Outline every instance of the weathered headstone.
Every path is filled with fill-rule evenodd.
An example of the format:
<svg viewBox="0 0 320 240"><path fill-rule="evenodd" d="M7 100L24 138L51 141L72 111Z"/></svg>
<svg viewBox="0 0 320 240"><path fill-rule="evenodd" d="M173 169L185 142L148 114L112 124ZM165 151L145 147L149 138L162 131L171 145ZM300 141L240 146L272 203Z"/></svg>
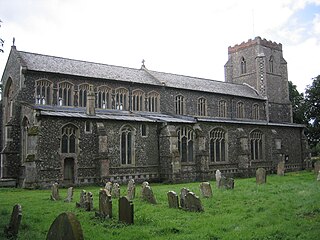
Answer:
<svg viewBox="0 0 320 240"><path fill-rule="evenodd" d="M141 193L142 193L144 188L147 186L149 186L149 183L146 181L144 181L141 185L142 189L141 187Z"/></svg>
<svg viewBox="0 0 320 240"><path fill-rule="evenodd" d="M319 173L320 169L320 161L316 161L314 164L314 173L317 174Z"/></svg>
<svg viewBox="0 0 320 240"><path fill-rule="evenodd" d="M52 188L51 200L55 201L60 200L59 192L58 183L55 183L53 184L51 190Z"/></svg>
<svg viewBox="0 0 320 240"><path fill-rule="evenodd" d="M320 169L317 176L317 181L320 181Z"/></svg>
<svg viewBox="0 0 320 240"><path fill-rule="evenodd" d="M85 210L88 211L92 211L93 209L93 194L90 192L89 191L86 195L85 204Z"/></svg>
<svg viewBox="0 0 320 240"><path fill-rule="evenodd" d="M284 176L285 172L285 161L280 161L277 166L277 175L280 176Z"/></svg>
<svg viewBox="0 0 320 240"><path fill-rule="evenodd" d="M78 203L76 203L76 207L81 208L85 208L86 196L86 191L84 190L82 190L80 194L80 202Z"/></svg>
<svg viewBox="0 0 320 240"><path fill-rule="evenodd" d="M99 193L99 213L98 215L103 218L109 217L107 218L112 218L112 201L111 196L108 191L107 189L101 189Z"/></svg>
<svg viewBox="0 0 320 240"><path fill-rule="evenodd" d="M228 189L234 189L234 179L232 178L227 178L224 176L222 176L219 182L219 188Z"/></svg>
<svg viewBox="0 0 320 240"><path fill-rule="evenodd" d="M182 188L180 194L180 206L181 208L185 208L185 199L188 192L190 192L190 190L186 188Z"/></svg>
<svg viewBox="0 0 320 240"><path fill-rule="evenodd" d="M169 191L167 194L168 200L169 208L179 208L179 201L177 193L173 191Z"/></svg>
<svg viewBox="0 0 320 240"><path fill-rule="evenodd" d="M19 227L21 222L22 214L22 209L20 204L16 204L13 208L12 215L11 213L11 218L9 224L5 226L4 233L7 238L12 239L16 239L18 235Z"/></svg>
<svg viewBox="0 0 320 240"><path fill-rule="evenodd" d="M133 224L134 222L134 206L131 200L126 196L119 198L119 221L120 221L126 224Z"/></svg>
<svg viewBox="0 0 320 240"><path fill-rule="evenodd" d="M135 197L135 183L133 179L130 179L128 183L127 190L127 196L129 200L133 200Z"/></svg>
<svg viewBox="0 0 320 240"><path fill-rule="evenodd" d="M77 220L76 216L72 213L61 213L54 221L51 225L47 235L47 240L83 240L84 238L83 233L80 222Z"/></svg>
<svg viewBox="0 0 320 240"><path fill-rule="evenodd" d="M69 187L67 191L67 196L65 200L63 201L67 202L71 202L73 199L73 195L74 191L73 187Z"/></svg>
<svg viewBox="0 0 320 240"><path fill-rule="evenodd" d="M120 196L120 185L118 183L114 183L112 189L111 197L112 196L114 198L119 198Z"/></svg>
<svg viewBox="0 0 320 240"><path fill-rule="evenodd" d="M151 188L149 185L146 185L146 186L142 188L142 199L152 204L156 204L157 203L155 197Z"/></svg>
<svg viewBox="0 0 320 240"><path fill-rule="evenodd" d="M105 189L109 192L110 196L112 192L112 183L111 182L107 182L105 186Z"/></svg>
<svg viewBox="0 0 320 240"><path fill-rule="evenodd" d="M195 195L196 194L192 192L188 192L185 199L185 209L189 211L197 212L201 212L204 211L201 201L199 197Z"/></svg>
<svg viewBox="0 0 320 240"><path fill-rule="evenodd" d="M220 180L221 178L221 174L220 170L216 170L215 176L216 180L216 185L219 189Z"/></svg>
<svg viewBox="0 0 320 240"><path fill-rule="evenodd" d="M256 171L256 184L265 184L267 179L266 170L263 168L258 168Z"/></svg>
<svg viewBox="0 0 320 240"><path fill-rule="evenodd" d="M202 196L206 198L208 198L212 197L212 190L211 186L209 182L202 182L200 185L200 191Z"/></svg>

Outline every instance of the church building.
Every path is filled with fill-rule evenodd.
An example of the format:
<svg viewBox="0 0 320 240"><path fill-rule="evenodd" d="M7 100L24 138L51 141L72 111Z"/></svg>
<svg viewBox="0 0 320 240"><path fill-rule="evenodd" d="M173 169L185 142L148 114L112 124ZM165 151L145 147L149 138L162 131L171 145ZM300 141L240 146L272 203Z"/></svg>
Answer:
<svg viewBox="0 0 320 240"><path fill-rule="evenodd" d="M178 182L212 180L217 169L225 175L237 177L252 175L258 167L264 167L268 172L273 172L280 161L285 160L286 171L303 170L307 144L303 125L292 124L292 108L289 99L287 63L283 57L282 44L256 37L256 38L228 48L228 60L225 66L225 82L149 70L143 65L138 69L110 65L70 59L27 52L17 50L16 46L12 46L2 78L3 87L0 113L1 121L1 165L0 178L5 179L15 179L18 186L28 188L47 187L56 181L62 185L80 185L98 183L107 181L125 183L130 179L137 181Z"/></svg>

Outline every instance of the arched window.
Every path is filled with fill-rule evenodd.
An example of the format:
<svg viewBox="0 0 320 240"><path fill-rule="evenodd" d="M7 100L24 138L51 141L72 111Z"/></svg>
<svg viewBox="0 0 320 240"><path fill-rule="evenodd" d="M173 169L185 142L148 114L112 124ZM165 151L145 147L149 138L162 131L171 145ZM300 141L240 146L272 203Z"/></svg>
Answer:
<svg viewBox="0 0 320 240"><path fill-rule="evenodd" d="M77 139L77 129L74 125L70 124L68 124L62 128L61 143L61 152L64 153L76 153Z"/></svg>
<svg viewBox="0 0 320 240"><path fill-rule="evenodd" d="M239 102L237 103L236 112L236 117L239 118L244 118L244 104L243 102Z"/></svg>
<svg viewBox="0 0 320 240"><path fill-rule="evenodd" d="M198 99L198 105L197 103L198 107L197 105L198 111L198 116L206 116L207 114L206 115L207 111L207 102L205 98L202 97Z"/></svg>
<svg viewBox="0 0 320 240"><path fill-rule="evenodd" d="M25 116L22 122L22 134L21 132L22 138L21 137L22 143L22 161L23 163L26 159L28 152L28 136L29 122L27 118Z"/></svg>
<svg viewBox="0 0 320 240"><path fill-rule="evenodd" d="M13 100L14 94L14 90L11 77L9 78L6 83L4 91L4 95L5 113L5 122L9 122L13 116L13 106L14 98Z"/></svg>
<svg viewBox="0 0 320 240"><path fill-rule="evenodd" d="M218 111L218 115L219 117L223 117L223 118L227 117L227 104L225 100L220 100L219 102Z"/></svg>
<svg viewBox="0 0 320 240"><path fill-rule="evenodd" d="M274 71L274 57L272 56L270 56L269 63L269 70L272 74Z"/></svg>
<svg viewBox="0 0 320 240"><path fill-rule="evenodd" d="M259 105L257 104L253 104L252 111L252 118L256 120L260 119L259 118Z"/></svg>
<svg viewBox="0 0 320 240"><path fill-rule="evenodd" d="M250 140L251 156L251 160L263 160L263 135L261 131L257 130L250 132Z"/></svg>
<svg viewBox="0 0 320 240"><path fill-rule="evenodd" d="M226 161L226 134L224 130L219 128L215 128L217 129L213 129L210 133L210 161L213 162L222 162Z"/></svg>
<svg viewBox="0 0 320 240"><path fill-rule="evenodd" d="M153 91L148 93L147 102L148 100L147 105L147 107L149 112L159 112L160 104L160 94L156 92Z"/></svg>
<svg viewBox="0 0 320 240"><path fill-rule="evenodd" d="M48 80L44 79L36 81L36 92L35 90L36 97L36 104L43 105L51 105L52 103L52 82Z"/></svg>
<svg viewBox="0 0 320 240"><path fill-rule="evenodd" d="M121 164L126 165L134 164L134 132L132 128L128 126L126 126L121 129L120 144L120 146Z"/></svg>
<svg viewBox="0 0 320 240"><path fill-rule="evenodd" d="M187 127L180 127L182 128L178 128L177 132L178 138L178 150L180 154L180 158L181 162L193 162L194 157L193 156L193 149L194 137L194 133L192 129Z"/></svg>
<svg viewBox="0 0 320 240"><path fill-rule="evenodd" d="M246 65L246 61L244 57L241 58L241 64L240 62L241 68L241 74L245 74L247 71Z"/></svg>
<svg viewBox="0 0 320 240"><path fill-rule="evenodd" d="M110 109L111 107L111 88L110 88L106 86L100 86L97 91L96 98L96 107L102 109Z"/></svg>
<svg viewBox="0 0 320 240"><path fill-rule="evenodd" d="M134 90L132 93L132 110L135 111L144 111L145 103L145 95L143 91L141 90Z"/></svg>
<svg viewBox="0 0 320 240"><path fill-rule="evenodd" d="M78 100L79 107L86 107L87 101L87 97L89 90L89 84L81 84L79 87L79 92L78 94L79 98L79 102Z"/></svg>
<svg viewBox="0 0 320 240"><path fill-rule="evenodd" d="M175 98L175 113L179 115L183 115L184 113L184 97L181 95L177 95Z"/></svg>
<svg viewBox="0 0 320 240"><path fill-rule="evenodd" d="M115 103L114 108L120 110L127 110L128 108L128 90L124 88L120 88L116 90L115 95Z"/></svg>
<svg viewBox="0 0 320 240"><path fill-rule="evenodd" d="M73 106L73 86L71 83L65 82L61 82L63 83L59 83L58 88L58 105L61 106Z"/></svg>

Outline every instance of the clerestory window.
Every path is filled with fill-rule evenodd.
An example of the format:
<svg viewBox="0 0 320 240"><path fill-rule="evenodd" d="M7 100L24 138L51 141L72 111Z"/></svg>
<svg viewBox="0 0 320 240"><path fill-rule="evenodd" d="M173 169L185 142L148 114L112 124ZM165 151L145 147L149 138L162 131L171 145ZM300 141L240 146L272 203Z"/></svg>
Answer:
<svg viewBox="0 0 320 240"><path fill-rule="evenodd" d="M153 92L149 92L147 98L147 110L150 112L159 112L160 106L160 94L156 92L152 91Z"/></svg>
<svg viewBox="0 0 320 240"><path fill-rule="evenodd" d="M185 102L184 101L184 97L181 95L177 95L175 98L175 113L179 115L183 115L185 113L184 106Z"/></svg>
<svg viewBox="0 0 320 240"><path fill-rule="evenodd" d="M102 109L111 109L111 88L110 88L107 86L100 86L99 88L98 86L96 97L96 107Z"/></svg>
<svg viewBox="0 0 320 240"><path fill-rule="evenodd" d="M145 103L145 95L143 91L141 90L134 90L132 93L132 110L135 111L144 111Z"/></svg>
<svg viewBox="0 0 320 240"><path fill-rule="evenodd" d="M242 102L238 102L236 108L236 117L239 118L244 118L244 103Z"/></svg>
<svg viewBox="0 0 320 240"><path fill-rule="evenodd" d="M207 114L207 100L204 98L202 97L198 99L198 107L197 105L198 112L198 116L206 116Z"/></svg>
<svg viewBox="0 0 320 240"><path fill-rule="evenodd" d="M73 106L73 86L71 83L65 82L61 82L63 83L59 83L58 88L58 105L61 106Z"/></svg>
<svg viewBox="0 0 320 240"><path fill-rule="evenodd" d="M128 90L124 88L120 88L115 91L115 104L114 108L120 110L128 110Z"/></svg>
<svg viewBox="0 0 320 240"><path fill-rule="evenodd" d="M42 79L44 80L40 80L36 81L36 92L35 90L36 98L36 104L43 105L51 105L52 103L52 82L48 80Z"/></svg>
<svg viewBox="0 0 320 240"><path fill-rule="evenodd" d="M221 100L219 101L218 112L218 116L221 117L226 118L227 116L227 104L225 100Z"/></svg>
<svg viewBox="0 0 320 240"><path fill-rule="evenodd" d="M253 104L252 109L252 118L256 120L259 120L260 116L259 115L260 109L258 104Z"/></svg>
<svg viewBox="0 0 320 240"><path fill-rule="evenodd" d="M79 100L79 107L86 107L87 101L87 97L89 90L89 84L81 84L79 87L79 94L78 92Z"/></svg>

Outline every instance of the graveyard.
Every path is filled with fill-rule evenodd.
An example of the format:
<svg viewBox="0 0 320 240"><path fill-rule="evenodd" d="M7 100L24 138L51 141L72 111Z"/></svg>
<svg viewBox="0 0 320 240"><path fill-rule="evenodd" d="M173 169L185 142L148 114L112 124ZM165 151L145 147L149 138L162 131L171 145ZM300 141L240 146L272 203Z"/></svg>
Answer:
<svg viewBox="0 0 320 240"><path fill-rule="evenodd" d="M226 239L319 239L320 219L320 183L317 179L317 174L311 171L296 172L286 173L282 176L274 174L255 178L235 179L230 189L229 179L224 179L228 187L219 187L216 181L184 183L178 184L135 183L135 192L128 194L126 185L116 186L120 188L120 196L113 191L108 184L99 186L75 187L71 189L65 188L41 190L30 190L18 188L0 188L0 239L5 239L5 234L3 230L8 225L13 207L20 203L22 215L17 239L56 239L47 237L50 228L50 234L59 236L61 229L51 226L57 217L67 218L73 215L81 226L83 237L78 239L209 239L213 240ZM120 215L129 212L128 208L119 210L119 197L121 197L121 201L131 201L133 210L132 223L125 223L125 221L119 221ZM187 203L188 199L194 197L201 207L195 207L196 203ZM102 201L112 203L112 209L102 205ZM80 198L80 194L88 196L89 204ZM181 202L181 189L186 192L185 197ZM132 195L127 197L122 196Z"/></svg>

